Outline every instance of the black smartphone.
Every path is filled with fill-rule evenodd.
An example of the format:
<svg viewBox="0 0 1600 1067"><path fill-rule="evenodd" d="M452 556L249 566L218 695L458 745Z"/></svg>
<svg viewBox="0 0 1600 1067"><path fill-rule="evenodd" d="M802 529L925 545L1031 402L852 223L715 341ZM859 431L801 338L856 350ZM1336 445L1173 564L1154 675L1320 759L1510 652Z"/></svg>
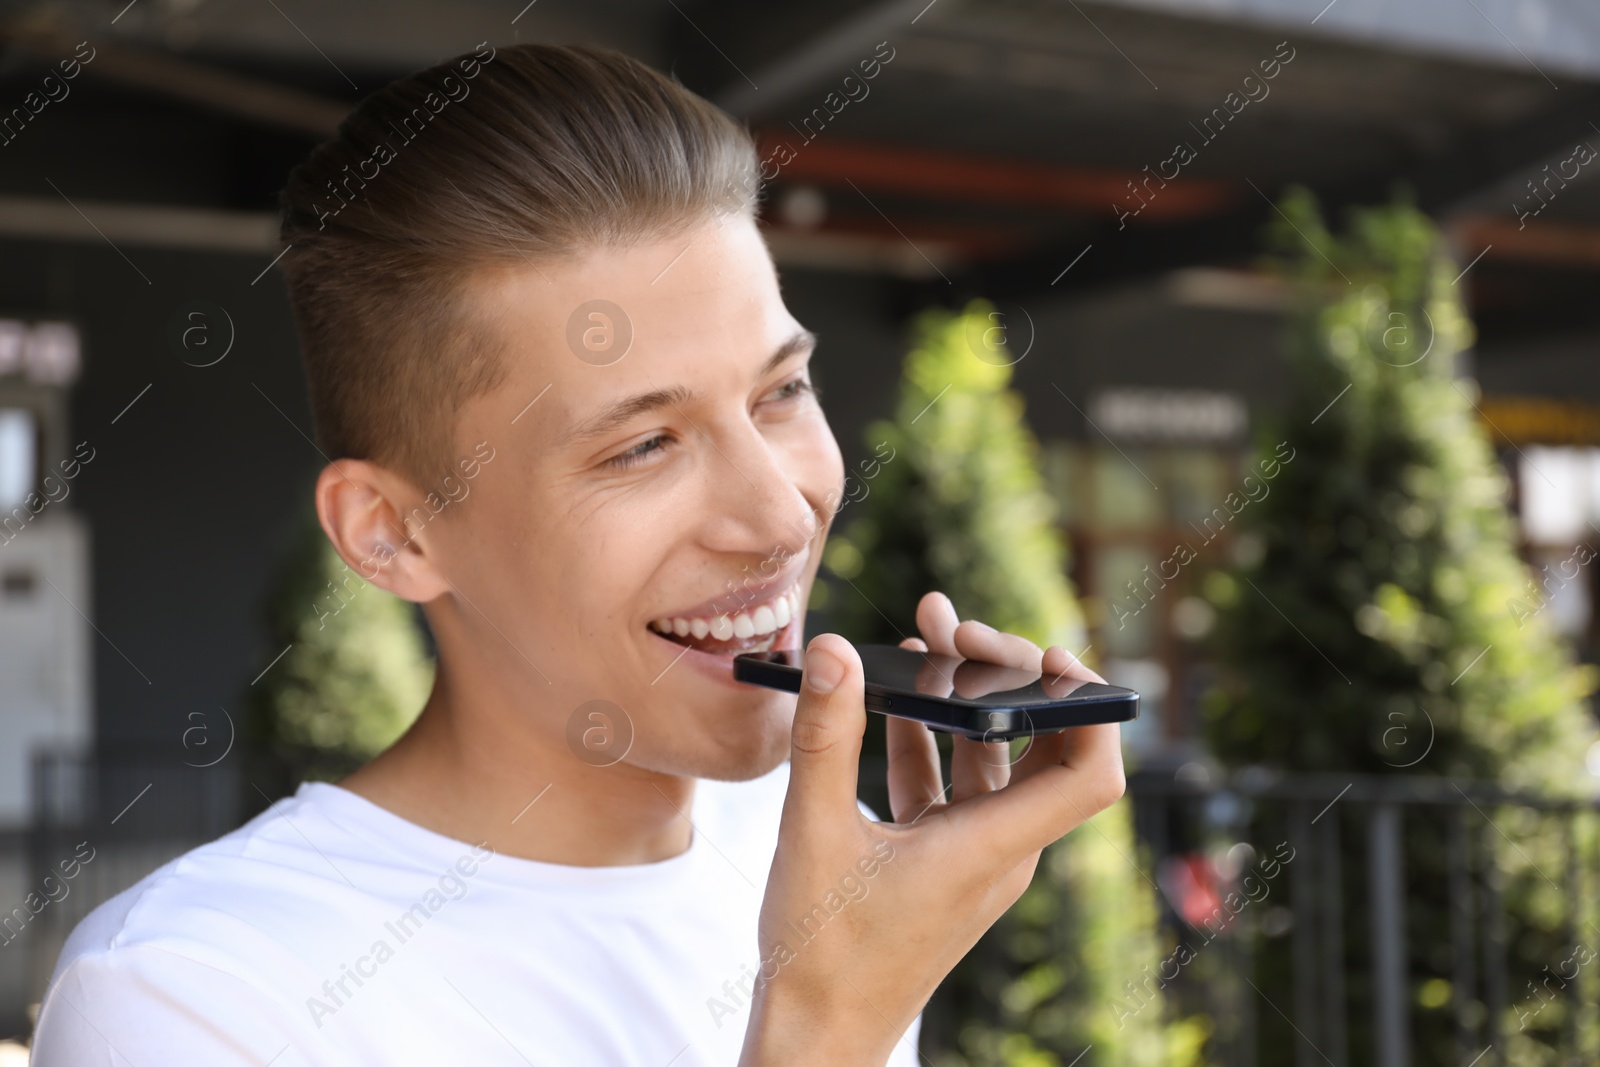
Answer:
<svg viewBox="0 0 1600 1067"><path fill-rule="evenodd" d="M869 710L922 722L931 728L984 741L1000 741L1086 725L1130 721L1138 716L1139 696L1134 690L1062 677L1041 677L1042 673L884 645L857 645L865 675L865 705ZM801 690L803 652L786 650L738 655L733 662L733 678L742 682L795 693Z"/></svg>

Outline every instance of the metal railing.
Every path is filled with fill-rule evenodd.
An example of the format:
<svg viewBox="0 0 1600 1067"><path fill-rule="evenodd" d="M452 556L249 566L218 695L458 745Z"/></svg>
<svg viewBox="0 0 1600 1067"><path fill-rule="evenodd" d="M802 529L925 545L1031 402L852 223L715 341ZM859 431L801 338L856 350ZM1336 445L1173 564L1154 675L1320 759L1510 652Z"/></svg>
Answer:
<svg viewBox="0 0 1600 1067"><path fill-rule="evenodd" d="M1600 868L1596 837L1600 799L1551 797L1429 776L1343 776L1246 772L1215 780L1191 764L1188 773L1149 772L1130 774L1128 787L1140 843L1162 885L1166 922L1182 943L1226 944L1220 952L1205 948L1206 966L1161 984L1172 1008L1204 1010L1214 1020L1213 1056L1236 1067L1264 1064L1407 1067L1414 1063L1496 1064L1600 1062L1600 1012L1586 965L1599 947L1590 873ZM1181 859L1213 856L1231 842L1251 846L1243 855L1271 855L1278 871L1254 869L1257 883L1271 883L1257 899L1246 875L1224 870L1218 890L1238 894L1238 903L1198 922L1163 871L1184 870ZM1550 957L1542 970L1534 968L1541 943ZM1190 879L1190 898L1211 899ZM1453 1049L1439 1048L1443 1029Z"/></svg>
<svg viewBox="0 0 1600 1067"><path fill-rule="evenodd" d="M172 859L240 824L245 814L238 773L226 766L198 768L183 762L184 753L175 747L109 746L96 751L40 751L32 758L32 817L26 834L27 872L24 889L32 893L37 912L17 913L26 897L0 905L0 936L7 938L6 950L24 957L23 1004L0 1004L0 1018L14 1018L42 995L63 944L74 927L95 908Z"/></svg>

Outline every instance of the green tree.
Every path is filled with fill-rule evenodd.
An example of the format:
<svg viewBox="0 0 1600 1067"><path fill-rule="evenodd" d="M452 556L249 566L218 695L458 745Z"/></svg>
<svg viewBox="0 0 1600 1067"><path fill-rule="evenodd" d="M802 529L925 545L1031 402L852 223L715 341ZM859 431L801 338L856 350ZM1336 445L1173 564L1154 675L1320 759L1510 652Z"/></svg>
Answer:
<svg viewBox="0 0 1600 1067"><path fill-rule="evenodd" d="M914 608L923 593L936 588L949 594L959 615L1076 651L1086 646L1082 616L1067 577L1065 545L1054 523L1055 507L1038 470L1038 444L1025 423L1023 399L1009 387L1012 357L991 305L976 301L960 313L928 311L917 320L893 420L877 422L867 432L880 464L846 498L861 501L849 527L832 537L825 558L831 578L824 600L841 631L857 642L896 643L915 632ZM1203 1025L1168 1023L1159 1001L1119 1018L1125 985L1159 962L1154 893L1135 867L1129 804L1118 804L1046 851L1030 889L945 982L923 1017L928 1046L944 1064L1044 1067L1069 1063L1092 1046L1079 1064L1178 1065L1194 1062Z"/></svg>
<svg viewBox="0 0 1600 1067"><path fill-rule="evenodd" d="M251 724L259 755L270 765L262 771L283 792L303 780L334 780L354 770L395 741L414 720L427 698L434 672L412 605L369 583L339 557L314 520L302 523L290 554L276 580L266 608L270 656L287 649L251 690Z"/></svg>
<svg viewBox="0 0 1600 1067"><path fill-rule="evenodd" d="M1404 203L1354 212L1344 234L1329 233L1309 192L1291 190L1271 236L1276 264L1300 295L1288 337L1294 396L1262 448L1263 460L1293 455L1239 525L1256 558L1234 575L1213 573L1206 586L1220 613L1216 649L1223 680L1207 701L1207 736L1215 755L1232 766L1267 765L1294 771L1437 775L1569 794L1591 788L1582 757L1595 736L1585 701L1594 683L1540 617L1514 608L1529 583L1506 506L1508 483L1475 412L1476 383L1458 376L1458 358L1474 335L1453 281L1457 273L1428 217ZM1475 994L1451 989L1445 839L1438 813L1406 825L1407 922L1415 1062L1455 1062L1460 1053L1451 1034L1458 1000ZM1467 810L1504 876L1511 935L1510 998L1521 1000L1526 979L1569 954L1559 921L1564 901L1542 872L1561 877L1565 850L1554 822L1498 813L1499 830ZM1365 934L1365 851L1359 834L1346 834L1344 847L1352 1056L1371 1049ZM1508 1015L1508 1063L1552 1063L1547 1045L1569 1005L1546 1012L1526 1032ZM1262 1064L1292 1062L1297 1039L1275 1013L1261 1011ZM1289 988L1285 941L1267 944L1256 981L1265 988Z"/></svg>
<svg viewBox="0 0 1600 1067"><path fill-rule="evenodd" d="M1042 645L1061 644L1076 651L1086 646L1083 620L1066 575L1066 550L1053 521L1056 511L1038 470L1038 445L1023 419L1024 399L1010 388L1012 358L989 305L977 301L960 315L927 311L917 323L915 345L905 361L896 417L870 425L867 435L880 457L892 456L864 487L861 507L847 533L831 539L826 556L830 571L847 584L828 600L840 624L859 639L894 643L915 632L914 608L929 588L947 592L961 617L979 617L999 629L1019 633Z"/></svg>

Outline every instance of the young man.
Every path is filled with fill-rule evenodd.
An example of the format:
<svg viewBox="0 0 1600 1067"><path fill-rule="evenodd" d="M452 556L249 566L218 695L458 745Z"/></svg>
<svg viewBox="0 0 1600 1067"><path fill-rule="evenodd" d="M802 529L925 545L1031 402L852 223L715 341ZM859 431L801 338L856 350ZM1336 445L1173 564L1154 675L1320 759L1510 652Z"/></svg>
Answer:
<svg viewBox="0 0 1600 1067"><path fill-rule="evenodd" d="M327 466L315 489L321 525L345 559L382 588L423 605L440 651L435 688L414 727L390 750L340 784L309 783L242 828L167 865L84 920L63 951L40 1017L35 1064L289 1065L380 1064L915 1064L916 1016L940 980L1028 883L1041 848L1120 796L1123 776L1114 725L1041 737L1013 768L1002 746L958 743L947 788L927 729L888 719L893 824L867 818L854 800L865 715L859 658L838 635L811 641L800 698L733 682L731 656L748 648L799 648L806 602L843 484L842 459L807 376L814 338L788 313L754 216L760 180L749 135L705 101L617 52L527 45L479 52L400 81L368 98L289 180L283 258ZM957 617L937 592L918 605L919 648L1091 679L1071 656Z"/></svg>

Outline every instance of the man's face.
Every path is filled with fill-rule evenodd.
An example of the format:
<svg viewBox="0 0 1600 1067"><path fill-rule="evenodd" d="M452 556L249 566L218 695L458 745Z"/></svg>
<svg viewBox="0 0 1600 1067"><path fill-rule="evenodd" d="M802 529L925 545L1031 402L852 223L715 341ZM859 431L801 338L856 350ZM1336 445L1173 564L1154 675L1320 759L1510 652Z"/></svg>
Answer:
<svg viewBox="0 0 1600 1067"><path fill-rule="evenodd" d="M506 381L458 412L456 440L463 457L485 440L494 451L453 520L435 523L426 533L455 592L449 612L430 610L445 670L501 680L541 736L582 740L586 760L698 777L745 779L773 769L786 755L795 697L732 681L731 658L741 651L800 648L805 606L843 483L841 453L809 384L810 338L783 305L771 260L753 221L707 221L674 239L485 275L473 295L505 344Z"/></svg>

